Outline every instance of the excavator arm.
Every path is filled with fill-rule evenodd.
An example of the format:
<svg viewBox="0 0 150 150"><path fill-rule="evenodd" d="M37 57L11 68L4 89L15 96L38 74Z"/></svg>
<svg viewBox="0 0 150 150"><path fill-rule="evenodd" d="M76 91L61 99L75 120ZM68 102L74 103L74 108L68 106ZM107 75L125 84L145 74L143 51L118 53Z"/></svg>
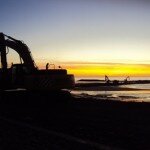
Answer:
<svg viewBox="0 0 150 150"><path fill-rule="evenodd" d="M7 69L7 62L6 51L6 47L8 47L14 49L19 55L22 59L25 65L26 65L30 68L33 69L37 68L36 67L35 63L31 55L31 53L27 45L22 42L23 41L17 40L15 39L2 33L0 33L0 49L1 57L2 69L5 69L3 70ZM6 36L9 39L5 39Z"/></svg>

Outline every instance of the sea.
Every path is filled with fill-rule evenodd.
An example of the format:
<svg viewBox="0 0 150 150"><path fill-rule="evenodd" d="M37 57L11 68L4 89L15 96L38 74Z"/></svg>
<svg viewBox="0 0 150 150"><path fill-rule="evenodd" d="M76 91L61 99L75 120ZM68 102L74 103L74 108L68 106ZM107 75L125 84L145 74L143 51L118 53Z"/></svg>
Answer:
<svg viewBox="0 0 150 150"><path fill-rule="evenodd" d="M99 86L87 88L86 87L81 89L79 88L72 90L71 93L74 97L81 98L89 98L99 100L110 100L114 101L135 102L150 102L150 84L132 84L128 85L121 85L117 87L117 90L113 88L113 87L108 87L109 90L108 91L106 85L105 87ZM104 77L76 77L75 80L76 84L77 83L81 82L78 80L83 79L87 79L96 80L94 81L89 81L92 82L96 83L100 82L97 80L104 80ZM129 80L150 80L150 77L130 77ZM127 77L109 77L110 80L117 80L122 81ZM113 89L111 90L110 88L111 88ZM85 82L87 82L86 80Z"/></svg>

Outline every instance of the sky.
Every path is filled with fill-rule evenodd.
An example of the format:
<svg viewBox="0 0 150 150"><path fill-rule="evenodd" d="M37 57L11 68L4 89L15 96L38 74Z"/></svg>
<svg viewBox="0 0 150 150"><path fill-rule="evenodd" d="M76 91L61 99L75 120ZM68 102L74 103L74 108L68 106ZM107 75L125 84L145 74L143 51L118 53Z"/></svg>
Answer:
<svg viewBox="0 0 150 150"><path fill-rule="evenodd" d="M147 0L128 0L124 1L120 0L26 0L22 1L18 0L4 0L6 1L0 1L1 10L0 8L0 31L17 39L24 41L30 49L37 65L41 68L43 68L47 62L61 66L77 76L102 76L106 74L113 76L126 76L130 75L135 76L150 76L150 29L149 31L150 23L150 2ZM18 54L11 50L7 56L11 63L19 60Z"/></svg>

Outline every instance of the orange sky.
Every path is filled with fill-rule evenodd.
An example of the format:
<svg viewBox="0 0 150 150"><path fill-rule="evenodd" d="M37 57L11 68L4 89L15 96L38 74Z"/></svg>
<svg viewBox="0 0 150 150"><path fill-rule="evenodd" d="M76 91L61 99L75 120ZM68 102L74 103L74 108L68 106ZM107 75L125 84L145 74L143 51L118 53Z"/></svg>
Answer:
<svg viewBox="0 0 150 150"><path fill-rule="evenodd" d="M69 62L71 63L64 63L56 64L56 69L57 67L57 66L61 65L61 67L68 70L68 73L74 74L77 77L83 76L86 77L92 77L108 75L109 76L150 76L150 64L130 64L112 63L75 63ZM44 65L39 65L40 68L44 68L46 66ZM53 66L50 66L50 68L53 68Z"/></svg>
<svg viewBox="0 0 150 150"><path fill-rule="evenodd" d="M150 65L143 65L135 64L137 65L120 64L102 64L92 65L88 64L86 65L75 65L71 66L67 65L66 68L67 68L69 73L72 73L76 75L74 76L104 76L105 74L109 76L150 76Z"/></svg>

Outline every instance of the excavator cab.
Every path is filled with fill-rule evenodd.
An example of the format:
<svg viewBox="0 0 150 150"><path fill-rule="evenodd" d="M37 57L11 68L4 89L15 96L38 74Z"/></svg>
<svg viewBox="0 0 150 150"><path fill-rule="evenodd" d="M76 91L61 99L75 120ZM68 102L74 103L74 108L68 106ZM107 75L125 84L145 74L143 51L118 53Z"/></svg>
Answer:
<svg viewBox="0 0 150 150"><path fill-rule="evenodd" d="M24 64L13 64L11 67L11 76L12 74L11 79L12 85L17 86L15 87L20 87L18 86L23 87L24 87L25 81L24 80L25 76L26 76L32 73L30 68Z"/></svg>

